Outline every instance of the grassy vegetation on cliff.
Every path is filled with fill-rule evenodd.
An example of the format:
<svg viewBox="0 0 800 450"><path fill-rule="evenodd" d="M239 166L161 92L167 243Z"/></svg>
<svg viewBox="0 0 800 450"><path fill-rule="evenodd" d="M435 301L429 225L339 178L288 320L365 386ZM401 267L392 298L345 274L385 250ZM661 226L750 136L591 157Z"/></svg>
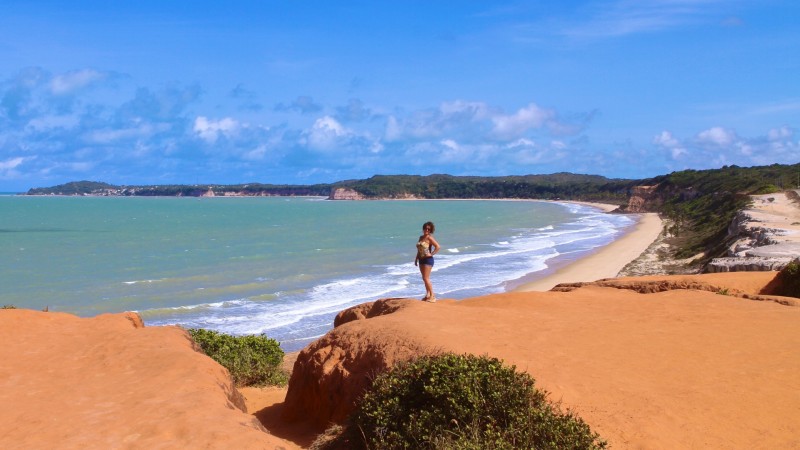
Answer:
<svg viewBox="0 0 800 450"><path fill-rule="evenodd" d="M649 207L652 211L662 213L675 223L674 233L678 236L677 244L678 250L676 256L681 258L688 257L700 252L705 252L710 257L722 255L727 247L726 237L728 227L736 213L748 205L750 195L771 193L795 187L800 181L800 164L790 165L775 165L745 168L734 166L726 166L720 169L706 170L684 170L640 182L645 185L657 185L655 193L659 201Z"/></svg>
<svg viewBox="0 0 800 450"><path fill-rule="evenodd" d="M409 196L428 199L476 198L497 199L501 198L530 199L568 199L590 201L604 201L621 204L627 200L627 192L634 183L630 180L609 179L601 176L566 173L558 173L547 175L506 176L500 177L477 177L442 175L419 176L413 175L377 175L368 179L343 182L342 184L370 198L393 198Z"/></svg>
<svg viewBox="0 0 800 450"><path fill-rule="evenodd" d="M277 341L267 337L263 334L259 335L234 336L211 330L201 329L188 329L189 334L205 353L224 367L230 372L237 386L243 386L284 385L287 380L280 367L283 360L284 354Z"/></svg>
<svg viewBox="0 0 800 450"><path fill-rule="evenodd" d="M346 429L332 440L321 439L311 448L326 449L338 448L391 449L518 449L522 448L553 449L603 449L607 445L578 417L547 401L547 394L534 386L534 380L527 374L505 366L497 359L483 356L443 354L424 357L398 365L390 371L379 376L361 400Z"/></svg>

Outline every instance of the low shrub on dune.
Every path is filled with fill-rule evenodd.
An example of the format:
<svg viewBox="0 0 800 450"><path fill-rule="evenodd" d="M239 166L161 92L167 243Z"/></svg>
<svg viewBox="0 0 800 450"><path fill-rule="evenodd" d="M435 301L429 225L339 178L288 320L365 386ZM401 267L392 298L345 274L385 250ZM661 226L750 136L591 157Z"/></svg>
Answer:
<svg viewBox="0 0 800 450"><path fill-rule="evenodd" d="M577 416L548 401L546 392L535 388L534 379L527 374L505 366L498 359L468 355L444 354L418 359L398 365L393 370L377 377L345 427L340 427L319 440L313 448L321 449L348 448L385 449L536 449L603 449L607 445Z"/></svg>
<svg viewBox="0 0 800 450"><path fill-rule="evenodd" d="M280 369L284 354L277 341L267 337L263 334L259 335L234 336L207 329L187 329L188 332L204 353L226 368L230 373L236 385L243 386L282 385L286 383L286 376Z"/></svg>
<svg viewBox="0 0 800 450"><path fill-rule="evenodd" d="M776 278L778 282L778 287L774 293L778 295L800 298L800 257L791 262L783 269L779 272Z"/></svg>

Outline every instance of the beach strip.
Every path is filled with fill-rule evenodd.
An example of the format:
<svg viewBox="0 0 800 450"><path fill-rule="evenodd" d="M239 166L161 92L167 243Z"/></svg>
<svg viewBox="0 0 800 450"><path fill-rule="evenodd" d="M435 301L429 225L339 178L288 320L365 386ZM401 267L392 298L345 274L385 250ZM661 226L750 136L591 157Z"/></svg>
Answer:
<svg viewBox="0 0 800 450"><path fill-rule="evenodd" d="M548 291L558 284L576 282L590 282L605 278L613 278L630 262L638 257L657 239L663 228L663 222L656 213L643 213L636 224L625 235L587 256L558 269L551 274L537 280L522 284L514 289L514 291ZM602 207L605 211L609 210L602 205L592 204L592 206Z"/></svg>

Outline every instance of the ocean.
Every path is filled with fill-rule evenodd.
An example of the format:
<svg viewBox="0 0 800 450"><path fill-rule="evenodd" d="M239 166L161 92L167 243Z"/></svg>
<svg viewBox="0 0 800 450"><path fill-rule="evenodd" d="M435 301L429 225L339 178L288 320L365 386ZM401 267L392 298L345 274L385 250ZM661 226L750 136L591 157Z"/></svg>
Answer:
<svg viewBox="0 0 800 450"><path fill-rule="evenodd" d="M438 297L459 299L509 290L542 275L557 262L584 256L616 239L636 223L633 217L601 213L599 209L579 204L529 201L333 201L306 197L237 198L48 197L0 196L0 304L92 316L105 312L137 311L148 326L172 324L213 329L234 334L265 334L280 341L285 351L295 351L330 330L336 313L350 306L384 297L422 297L425 289L414 263L415 246L424 221L436 222L435 236L444 248L437 256L431 279Z"/></svg>

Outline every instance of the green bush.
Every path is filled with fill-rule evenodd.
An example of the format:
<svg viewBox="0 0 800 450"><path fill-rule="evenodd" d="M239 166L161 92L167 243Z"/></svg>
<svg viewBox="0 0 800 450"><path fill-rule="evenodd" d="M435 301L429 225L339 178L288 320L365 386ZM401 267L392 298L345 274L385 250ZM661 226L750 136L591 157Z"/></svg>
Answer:
<svg viewBox="0 0 800 450"><path fill-rule="evenodd" d="M800 298L800 259L796 259L789 263L784 269L780 271L777 277L779 281L779 288L774 294L785 296Z"/></svg>
<svg viewBox="0 0 800 450"><path fill-rule="evenodd" d="M606 444L578 417L569 412L562 412L558 405L548 402L547 393L534 387L534 379L512 367L504 367L499 359L469 355L444 354L436 356L424 357L398 365L393 370L379 376L362 399L341 436L326 448L413 449L512 449L525 448L554 449L586 449L605 448Z"/></svg>
<svg viewBox="0 0 800 450"><path fill-rule="evenodd" d="M9 305L3 305L0 309L17 309L15 305L7 304Z"/></svg>
<svg viewBox="0 0 800 450"><path fill-rule="evenodd" d="M237 386L245 386L282 385L286 383L286 375L281 370L284 353L276 340L267 337L263 334L259 335L234 336L211 330L201 329L188 329L189 333L202 350L210 357L226 368L231 374Z"/></svg>

